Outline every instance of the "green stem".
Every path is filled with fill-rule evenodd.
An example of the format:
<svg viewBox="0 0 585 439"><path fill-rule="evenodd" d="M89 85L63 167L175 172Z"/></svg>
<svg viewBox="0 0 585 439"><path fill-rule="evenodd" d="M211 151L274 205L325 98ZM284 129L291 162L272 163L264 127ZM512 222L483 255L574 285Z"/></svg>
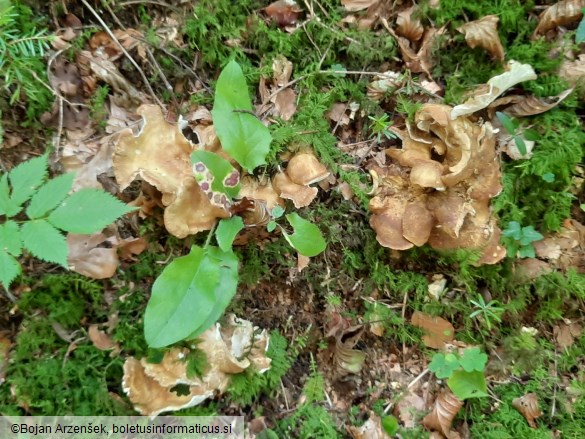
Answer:
<svg viewBox="0 0 585 439"><path fill-rule="evenodd" d="M218 223L218 221L216 221L213 225L208 234L204 246L205 250L209 245L211 240L211 238L214 234L215 229Z"/></svg>

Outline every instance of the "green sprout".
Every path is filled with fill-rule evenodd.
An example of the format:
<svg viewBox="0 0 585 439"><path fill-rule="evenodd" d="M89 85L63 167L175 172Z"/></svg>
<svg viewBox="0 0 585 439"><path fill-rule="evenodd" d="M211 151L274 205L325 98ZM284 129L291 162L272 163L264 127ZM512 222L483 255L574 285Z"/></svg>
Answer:
<svg viewBox="0 0 585 439"><path fill-rule="evenodd" d="M474 306L477 309L470 314L470 318L474 318L481 315L482 318L485 323L488 330L491 330L493 322L501 322L501 314L504 310L504 308L498 306L499 302L495 300L492 300L486 303L482 295L478 293L478 297L477 301L471 299L470 301Z"/></svg>
<svg viewBox="0 0 585 439"><path fill-rule="evenodd" d="M535 258L535 251L532 243L543 239L543 235L536 231L533 226L528 226L522 227L517 221L511 221L503 232L503 236L507 249L507 253L508 257L513 257L517 256L521 258Z"/></svg>
<svg viewBox="0 0 585 439"><path fill-rule="evenodd" d="M392 139L396 138L396 134L389 129L393 122L388 118L390 117L386 113L379 117L368 116L373 123L371 128L372 132L375 136L378 143L380 143L383 137L387 139Z"/></svg>

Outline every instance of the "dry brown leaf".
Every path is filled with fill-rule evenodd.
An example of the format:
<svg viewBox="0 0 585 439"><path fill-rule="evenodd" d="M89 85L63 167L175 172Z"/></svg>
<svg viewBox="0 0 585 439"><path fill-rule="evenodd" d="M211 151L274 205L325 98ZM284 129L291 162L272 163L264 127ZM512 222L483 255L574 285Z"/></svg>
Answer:
<svg viewBox="0 0 585 439"><path fill-rule="evenodd" d="M459 437L458 433L451 430L452 422L463 405L463 401L456 396L449 390L444 390L438 395L432 412L423 418L421 422L423 426L430 430L440 431L447 439L454 439Z"/></svg>
<svg viewBox="0 0 585 439"><path fill-rule="evenodd" d="M344 6L347 11L354 12L366 9L380 1L381 0L341 0L342 5Z"/></svg>
<svg viewBox="0 0 585 439"><path fill-rule="evenodd" d="M406 38L411 41L416 41L420 40L424 32L424 28L419 19L413 17L418 11L418 6L412 6L397 14L396 26L397 24L396 33L399 35Z"/></svg>
<svg viewBox="0 0 585 439"><path fill-rule="evenodd" d="M538 24L533 34L533 38L550 30L558 26L566 25L579 20L583 15L582 10L585 6L585 0L562 0L551 6L550 6L540 15Z"/></svg>
<svg viewBox="0 0 585 439"><path fill-rule="evenodd" d="M580 54L577 59L573 60L565 60L561 65L558 73L560 77L564 79L570 84L574 86L582 84L585 80L585 54Z"/></svg>
<svg viewBox="0 0 585 439"><path fill-rule="evenodd" d="M119 255L122 260L132 260L134 256L139 255L148 247L148 241L142 237L137 238L130 238L122 239L119 243L117 247Z"/></svg>
<svg viewBox="0 0 585 439"><path fill-rule="evenodd" d="M489 15L478 20L467 23L457 29L457 30L465 35L465 39L467 43L471 48L480 47L486 50L496 59L500 61L504 61L504 50L499 37L497 26L499 19L497 15Z"/></svg>
<svg viewBox="0 0 585 439"><path fill-rule="evenodd" d="M119 345L112 340L111 336L107 334L103 331L99 329L99 325L95 324L91 324L88 330L88 335L94 346L98 349L104 351L109 350L113 350L117 352L121 351Z"/></svg>
<svg viewBox="0 0 585 439"><path fill-rule="evenodd" d="M554 336L557 343L561 349L565 349L573 345L576 339L580 337L583 332L583 327L580 323L568 321L568 323L564 322L554 326L553 331Z"/></svg>
<svg viewBox="0 0 585 439"><path fill-rule="evenodd" d="M381 418L373 413L371 413L369 418L361 427L349 426L348 430L351 435L352 439L386 439L390 437L384 432L381 423Z"/></svg>
<svg viewBox="0 0 585 439"><path fill-rule="evenodd" d="M112 245L112 238L107 238L102 232L90 235L69 234L67 237L68 253L68 260L69 268L74 271L83 275L96 279L103 279L112 277L115 273L119 263L116 247ZM97 246L109 241L109 248Z"/></svg>
<svg viewBox="0 0 585 439"><path fill-rule="evenodd" d="M412 316L411 320L411 324L422 329L426 333L423 337L423 343L428 347L436 349L442 349L446 343L451 342L454 338L454 328L452 324L446 320L440 317L427 314L419 311L415 311Z"/></svg>
<svg viewBox="0 0 585 439"><path fill-rule="evenodd" d="M425 31L419 49L415 52L409 40L396 34L391 28L387 29L396 39L406 66L414 73L425 73L432 78L431 71L435 61L432 58L432 47L435 39L445 32L446 26L444 26L438 29L429 28Z"/></svg>
<svg viewBox="0 0 585 439"><path fill-rule="evenodd" d="M10 349L12 345L8 337L8 333L3 331L4 332L0 332L0 386L5 382L6 371L8 367Z"/></svg>
<svg viewBox="0 0 585 439"><path fill-rule="evenodd" d="M418 421L417 412L423 412L426 408L425 400L410 389L407 389L407 393L402 395L395 405L394 408L393 414L399 419L406 429L412 429L417 425Z"/></svg>
<svg viewBox="0 0 585 439"><path fill-rule="evenodd" d="M286 88L278 93L273 99L274 104L275 108L275 116L280 117L286 121L290 120L295 113L297 109L296 98L296 94L294 90L290 88Z"/></svg>
<svg viewBox="0 0 585 439"><path fill-rule="evenodd" d="M299 253L297 253L297 270L299 273L309 265L310 261L310 257L305 256Z"/></svg>
<svg viewBox="0 0 585 439"><path fill-rule="evenodd" d="M572 93L574 89L570 88L556 96L541 98L536 97L531 95L522 97L518 102L504 109L503 111L511 116L516 117L530 116L543 113L558 106L560 103ZM496 100L493 104L496 104Z"/></svg>
<svg viewBox="0 0 585 439"><path fill-rule="evenodd" d="M552 267L547 263L538 259L532 258L525 258L515 262L514 267L514 278L520 281L525 282L530 280L535 279L545 274L552 272Z"/></svg>
<svg viewBox="0 0 585 439"><path fill-rule="evenodd" d="M499 96L507 90L517 84L529 80L533 80L537 77L532 67L527 64L522 64L512 60L507 64L507 71L499 75L492 77L487 83L487 87L484 86L479 88L475 95L462 104L455 106L451 112L451 118L455 119L460 116L468 115L485 108L495 100Z"/></svg>
<svg viewBox="0 0 585 439"><path fill-rule="evenodd" d="M381 100L386 94L390 90L398 88L402 86L403 79L404 79L402 74L398 72L387 71L383 73L375 76L373 81L368 85L367 90L368 97L369 97L375 100Z"/></svg>
<svg viewBox="0 0 585 439"><path fill-rule="evenodd" d="M535 420L542 416L542 412L539 408L538 403L538 398L536 394L532 393L528 393L521 397L515 398L512 402L513 407L517 409L526 419L528 423L531 428L537 428Z"/></svg>

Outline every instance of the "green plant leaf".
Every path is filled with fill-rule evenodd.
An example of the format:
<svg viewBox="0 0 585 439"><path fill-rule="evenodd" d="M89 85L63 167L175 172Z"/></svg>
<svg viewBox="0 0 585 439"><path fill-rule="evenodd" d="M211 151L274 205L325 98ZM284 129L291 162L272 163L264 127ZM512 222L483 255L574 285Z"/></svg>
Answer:
<svg viewBox="0 0 585 439"><path fill-rule="evenodd" d="M317 226L302 218L296 213L286 214L286 218L294 229L294 234L290 235L283 231L284 236L291 246L295 248L300 254L309 257L315 256L322 252L326 247L326 242Z"/></svg>
<svg viewBox="0 0 585 439"><path fill-rule="evenodd" d="M514 122L509 116L504 113L500 112L496 112L496 115L501 124L502 124L508 133L512 135L514 134L517 127L518 126Z"/></svg>
<svg viewBox="0 0 585 439"><path fill-rule="evenodd" d="M215 233L216 239L219 246L224 252L230 251L234 240L237 235L244 227L244 223L241 217L237 216L234 216L228 219L221 219Z"/></svg>
<svg viewBox="0 0 585 439"><path fill-rule="evenodd" d="M585 16L581 19L581 20L576 31L576 35L575 39L577 44L579 44L585 42ZM583 8L582 11L585 14L585 8Z"/></svg>
<svg viewBox="0 0 585 439"><path fill-rule="evenodd" d="M535 241L539 241L539 240L543 239L543 235L536 231L533 226L526 226L522 228L522 235L520 240L520 244L523 245L527 245Z"/></svg>
<svg viewBox="0 0 585 439"><path fill-rule="evenodd" d="M477 371L483 372L488 359L488 356L484 353L481 352L480 348L475 347L465 349L461 358L460 359L460 363L463 368L466 372L470 372Z"/></svg>
<svg viewBox="0 0 585 439"><path fill-rule="evenodd" d="M8 220L4 224L0 224L0 251L6 251L10 254L17 257L21 255L21 249L22 245L21 241L19 225L15 221Z"/></svg>
<svg viewBox="0 0 585 439"><path fill-rule="evenodd" d="M238 277L238 257L230 250L225 252L216 247L211 246L207 248L207 257L214 261L219 267L220 274L218 287L214 289L215 299L215 303L211 312L207 318L194 333L189 336L189 340L198 336L213 325L223 314L233 298L237 290Z"/></svg>
<svg viewBox="0 0 585 439"><path fill-rule="evenodd" d="M47 155L45 154L39 157L23 162L9 172L9 177L12 188L11 201L20 206L31 197L39 186L43 183L46 178L48 171Z"/></svg>
<svg viewBox="0 0 585 439"><path fill-rule="evenodd" d="M6 289L7 289L15 278L19 275L21 271L21 267L17 260L13 256L9 254L4 250L0 249L0 281Z"/></svg>
<svg viewBox="0 0 585 439"><path fill-rule="evenodd" d="M526 156L527 154L527 148L525 143L522 137L518 136L514 136L515 143L522 157Z"/></svg>
<svg viewBox="0 0 585 439"><path fill-rule="evenodd" d="M109 224L121 216L136 209L128 206L108 193L101 190L85 188L67 197L48 217L49 222L60 229L73 233L84 234L90 234L101 230Z"/></svg>
<svg viewBox="0 0 585 439"><path fill-rule="evenodd" d="M447 383L452 392L459 398L463 400L471 398L482 397L488 396L486 380L483 372L476 371L470 372L462 370L456 370L452 374Z"/></svg>
<svg viewBox="0 0 585 439"><path fill-rule="evenodd" d="M276 221L272 220L268 222L266 226L268 232L273 232L275 229L277 225Z"/></svg>
<svg viewBox="0 0 585 439"><path fill-rule="evenodd" d="M279 205L277 205L272 209L271 214L272 218L276 219L281 218L285 211L285 209Z"/></svg>
<svg viewBox="0 0 585 439"><path fill-rule="evenodd" d="M548 172L544 174L543 173L542 178L543 180L548 183L551 183L555 181L555 174Z"/></svg>
<svg viewBox="0 0 585 439"><path fill-rule="evenodd" d="M540 138L541 140L541 135L536 131L532 129L528 129L523 132L523 136L526 140L533 141L538 141Z"/></svg>
<svg viewBox="0 0 585 439"><path fill-rule="evenodd" d="M0 215L5 215L9 217L15 216L21 209L20 205L10 198L10 190L8 180L8 174L6 173L0 177Z"/></svg>
<svg viewBox="0 0 585 439"><path fill-rule="evenodd" d="M388 416L384 416L381 420L381 425L386 434L390 435L391 436L395 436L398 431L399 427L399 424L397 418L393 416L389 415Z"/></svg>
<svg viewBox="0 0 585 439"><path fill-rule="evenodd" d="M21 236L23 247L29 251L34 256L48 262L56 263L68 269L67 261L68 249L65 237L54 227L45 220L33 220L24 223L21 227Z"/></svg>
<svg viewBox="0 0 585 439"><path fill-rule="evenodd" d="M522 237L522 229L519 223L515 221L512 221L508 223L508 227L504 230L503 231L503 236L506 237L512 238L519 241Z"/></svg>
<svg viewBox="0 0 585 439"><path fill-rule="evenodd" d="M210 187L212 191L228 195L230 200L238 195L240 188L240 174L229 162L218 155L209 151L199 150L192 153L191 160L196 178L201 174L210 172L212 176L205 181L197 180L204 192L209 192L209 188L202 185L211 183Z"/></svg>
<svg viewBox="0 0 585 439"><path fill-rule="evenodd" d="M518 251L518 256L521 258L534 258L535 256L535 250L532 244L527 244L529 245L521 246Z"/></svg>
<svg viewBox="0 0 585 439"><path fill-rule="evenodd" d="M222 71L217 81L215 98L212 113L213 121L216 132L221 142L222 148L244 168L250 173L258 166L266 163L266 157L269 151L272 137L267 127L251 113L253 109L244 75L239 65L234 61L230 61Z"/></svg>
<svg viewBox="0 0 585 439"><path fill-rule="evenodd" d="M144 333L148 346L154 348L161 348L182 340L189 336L205 322L214 308L216 300L216 292L220 282L220 266L214 259L208 258L206 250L197 246L193 246L190 253L171 262L163 271L153 284L151 296L146 308L144 319Z"/></svg>
<svg viewBox="0 0 585 439"><path fill-rule="evenodd" d="M26 211L27 216L32 219L36 219L44 216L50 211L58 206L65 198L72 188L75 177L75 173L67 173L58 176L48 181L34 194Z"/></svg>
<svg viewBox="0 0 585 439"><path fill-rule="evenodd" d="M442 379L450 377L456 369L460 367L459 359L456 355L452 354L446 354L438 353L434 355L432 360L428 367L433 372L434 372L438 379Z"/></svg>

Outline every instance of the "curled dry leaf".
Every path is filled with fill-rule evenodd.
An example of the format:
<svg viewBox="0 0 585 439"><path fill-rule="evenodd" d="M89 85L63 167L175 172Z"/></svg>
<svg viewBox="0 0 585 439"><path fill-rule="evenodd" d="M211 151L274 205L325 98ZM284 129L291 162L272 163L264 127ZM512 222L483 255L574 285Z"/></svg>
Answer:
<svg viewBox="0 0 585 439"><path fill-rule="evenodd" d="M512 402L513 407L517 409L526 419L528 423L531 428L536 428L536 419L542 416L542 412L539 408L538 403L538 398L536 394L532 393L529 393L519 398L515 398Z"/></svg>
<svg viewBox="0 0 585 439"><path fill-rule="evenodd" d="M266 329L258 333L251 322L230 315L224 328L217 324L200 335L196 348L206 353L207 365L201 377L192 377L187 375L187 357L190 352L188 348L173 348L165 352L162 362L157 364L148 363L145 358L139 361L129 356L124 365L123 388L137 411L143 415L154 417L161 413L191 407L199 404L217 392L222 393L228 386L231 375L239 373L252 366L261 374L269 369L271 360L265 354L268 347L269 338ZM189 394L180 396L171 390L177 384L189 385Z"/></svg>
<svg viewBox="0 0 585 439"><path fill-rule="evenodd" d="M507 90L517 84L529 80L533 80L537 77L532 67L527 64L522 64L512 60L507 64L507 71L499 75L493 77L488 81L487 86L481 86L474 95L463 104L458 105L454 107L451 113L451 118L454 119L460 116L468 115L485 108Z"/></svg>
<svg viewBox="0 0 585 439"><path fill-rule="evenodd" d="M129 129L122 132L119 137L114 154L113 161L114 173L122 191L138 176L157 188L163 194L162 202L166 207L164 215L165 228L176 237L182 238L211 228L218 218L228 218L230 214L224 205L212 202L213 193L206 194L199 186L194 177L190 157L194 147L184 136L178 126L170 124L165 120L159 107L152 105L143 105L137 111L144 119L144 126L137 137Z"/></svg>
<svg viewBox="0 0 585 439"><path fill-rule="evenodd" d="M426 314L419 311L415 311L412 316L411 320L411 324L422 329L426 333L423 337L423 343L428 347L436 349L442 349L446 343L451 342L454 338L454 328L452 324L443 318Z"/></svg>
<svg viewBox="0 0 585 439"><path fill-rule="evenodd" d="M446 27L444 26L438 29L429 28L425 31L420 46L416 52L408 39L398 35L390 28L387 29L396 39L400 49L403 58L407 67L414 73L425 73L432 78L431 71L434 65L434 61L432 58L432 47L435 40L445 32Z"/></svg>
<svg viewBox="0 0 585 439"><path fill-rule="evenodd" d="M385 439L389 437L383 430L380 417L373 413L371 413L369 418L361 427L349 426L348 430L351 435L352 439Z"/></svg>
<svg viewBox="0 0 585 439"><path fill-rule="evenodd" d="M68 262L70 269L85 276L95 279L103 279L112 277L115 273L119 263L116 247L111 244L115 243L115 238L107 238L102 232L90 235L69 234L67 237L68 253ZM108 241L109 247L97 247Z"/></svg>
<svg viewBox="0 0 585 439"><path fill-rule="evenodd" d="M523 96L516 102L503 110L503 111L511 116L516 117L530 116L543 113L557 106L573 92L574 88L570 88L556 96L540 98L531 95L529 96ZM496 107L499 100L494 101L490 107Z"/></svg>
<svg viewBox="0 0 585 439"><path fill-rule="evenodd" d="M412 16L418 12L418 8L416 6L412 6L397 14L396 26L397 24L396 33L399 35L406 38L411 41L416 41L420 40L424 32L424 29L419 19Z"/></svg>
<svg viewBox="0 0 585 439"><path fill-rule="evenodd" d="M550 30L558 26L566 25L579 20L583 15L582 9L585 8L585 0L562 0L553 5L550 6L540 15L538 24L533 34L533 38Z"/></svg>
<svg viewBox="0 0 585 439"><path fill-rule="evenodd" d="M459 437L458 433L451 431L452 422L463 405L463 401L456 396L449 390L444 390L438 395L432 412L423 418L421 422L424 427L428 429L441 432L446 438L451 439Z"/></svg>
<svg viewBox="0 0 585 439"><path fill-rule="evenodd" d="M342 5L349 11L354 12L366 9L375 4L381 0L341 0Z"/></svg>
<svg viewBox="0 0 585 439"><path fill-rule="evenodd" d="M467 43L471 48L480 47L486 50L496 59L500 61L504 61L504 50L500 40L497 28L497 24L499 20L498 16L494 15L489 15L478 20L467 23L457 29L457 30L465 35L465 39Z"/></svg>

